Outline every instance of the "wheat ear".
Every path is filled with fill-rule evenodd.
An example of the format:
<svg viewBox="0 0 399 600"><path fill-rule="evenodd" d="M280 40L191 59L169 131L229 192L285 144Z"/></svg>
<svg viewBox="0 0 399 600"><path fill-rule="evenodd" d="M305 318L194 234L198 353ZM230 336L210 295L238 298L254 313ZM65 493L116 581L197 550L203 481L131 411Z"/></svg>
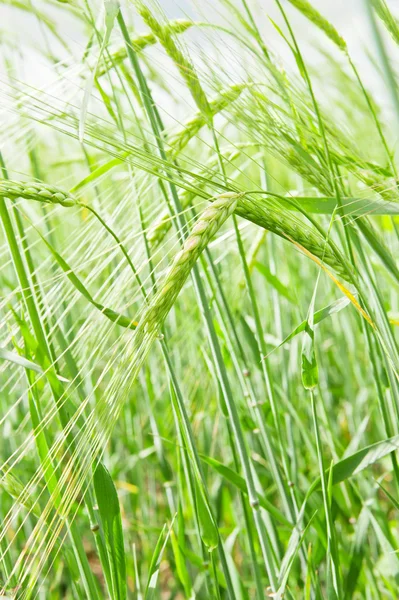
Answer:
<svg viewBox="0 0 399 600"><path fill-rule="evenodd" d="M178 46L174 39L172 30L166 26L162 26L147 7L142 2L138 2L138 11L140 15L164 48L167 53L174 62L187 85L190 91L192 96L200 111L210 119L211 115L210 107L204 91L193 66L191 62Z"/></svg>
<svg viewBox="0 0 399 600"><path fill-rule="evenodd" d="M125 45L112 52L110 57L106 56L96 72L98 77L103 75L116 64L118 64L127 58L127 50ZM157 37L152 33L147 33L132 39L131 44L135 52L140 52L157 43ZM165 27L173 34L177 34L184 33L186 30L195 25L195 22L182 19L177 19L169 22Z"/></svg>
<svg viewBox="0 0 399 600"><path fill-rule="evenodd" d="M159 332L165 320L193 267L199 257L221 226L236 209L238 200L243 194L227 193L219 196L203 211L181 249L177 254L159 290L154 297L139 322L135 335L136 343L141 346L145 338L154 338Z"/></svg>
<svg viewBox="0 0 399 600"><path fill-rule="evenodd" d="M201 223L212 215L212 210L217 208L230 197L235 198L233 211L240 216L286 239L295 241L335 270L339 274L347 280L352 280L347 268L338 258L321 234L294 217L288 210L279 207L277 208L258 198L256 200L252 197L243 193L238 194L232 192L218 197L211 206L205 210L197 225ZM32 182L24 183L0 179L0 197L21 198L70 207L78 204L78 200L67 192L41 182ZM161 240L168 230L169 222L163 219L158 225L157 233L151 238ZM193 200L192 192L183 195L183 208ZM198 230L194 228L192 235Z"/></svg>
<svg viewBox="0 0 399 600"><path fill-rule="evenodd" d="M183 125L182 129L168 139L169 148L168 149L168 154L171 158L175 158L187 145L192 138L197 135L201 128L207 125L209 121L209 116L205 116L203 112L199 112ZM239 97L243 90L249 86L249 84L234 84L219 94L209 102L209 113L212 118L222 111Z"/></svg>
<svg viewBox="0 0 399 600"><path fill-rule="evenodd" d="M318 12L308 0L287 0L295 7L310 21L327 35L333 43L337 45L341 50L346 51L347 47L345 40L341 37L333 25Z"/></svg>
<svg viewBox="0 0 399 600"><path fill-rule="evenodd" d="M249 195L245 195L240 199L235 212L240 216L280 236L287 240L296 242L305 248L312 254L334 269L338 274L348 281L352 279L351 275L348 271L346 264L338 258L336 252L333 251L330 241L325 239L315 228L311 228L291 214L291 212L280 207L276 208L265 201L258 198L256 200Z"/></svg>
<svg viewBox="0 0 399 600"><path fill-rule="evenodd" d="M324 237L316 230L295 217L290 210L280 207L276 207L261 199L255 199L249 195L241 195L234 212L243 218L252 222L258 226L270 231L289 241L293 240L331 267L346 280L351 280L351 276L343 262L339 260L336 254L331 247L331 243L326 241ZM149 238L152 244L160 244L171 227L171 220L169 214L162 214L160 218L149 231ZM194 192L184 191L179 198L183 209L190 205L195 196Z"/></svg>
<svg viewBox="0 0 399 600"><path fill-rule="evenodd" d="M39 201L51 204L61 204L62 206L69 207L76 205L77 201L72 195L53 186L39 182L30 182L26 183L9 180L0 179L0 197L6 197L14 199L21 198Z"/></svg>
<svg viewBox="0 0 399 600"><path fill-rule="evenodd" d="M391 35L396 44L399 44L399 22L390 11L385 1L386 0L372 0L373 7L381 20Z"/></svg>

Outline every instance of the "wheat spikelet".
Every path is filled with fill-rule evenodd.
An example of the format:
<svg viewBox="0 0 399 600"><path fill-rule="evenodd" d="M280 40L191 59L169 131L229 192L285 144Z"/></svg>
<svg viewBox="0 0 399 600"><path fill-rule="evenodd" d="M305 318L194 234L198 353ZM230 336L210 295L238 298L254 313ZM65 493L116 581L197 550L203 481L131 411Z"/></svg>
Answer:
<svg viewBox="0 0 399 600"><path fill-rule="evenodd" d="M21 198L43 202L51 204L61 204L62 206L69 207L76 205L77 201L72 195L53 186L45 184L42 182L29 182L25 183L9 180L0 179L0 197L17 198Z"/></svg>
<svg viewBox="0 0 399 600"><path fill-rule="evenodd" d="M347 48L345 40L341 37L333 25L318 12L308 0L287 0L295 7L308 19L328 36L332 42L338 46L341 50L346 51Z"/></svg>
<svg viewBox="0 0 399 600"><path fill-rule="evenodd" d="M168 209L164 209L156 220L151 225L147 234L147 238L152 246L157 246L161 243L172 226L172 221ZM183 210L189 207L197 195L197 192L192 190L184 189L179 194L179 202L182 209ZM206 170L200 173L202 177L211 176L214 168L218 162L218 155L213 155L210 159ZM241 151L239 148L236 148L226 156L226 161L231 162L240 155ZM200 190L204 188L206 184L206 180L193 180L193 185L195 186L195 190Z"/></svg>
<svg viewBox="0 0 399 600"><path fill-rule="evenodd" d="M331 267L339 274L347 280L352 279L347 269L332 250L329 243L314 229L309 227L285 209L281 207L276 207L258 198L255 200L248 195L243 195L236 206L235 213L245 219L290 241L291 239L298 243ZM166 211L149 231L149 239L154 246L160 244L173 224L170 217ZM183 209L190 205L195 196L194 192L184 191L179 198Z"/></svg>
<svg viewBox="0 0 399 600"><path fill-rule="evenodd" d="M29 494L29 489L27 490L19 479L14 476L12 472L9 471L7 472L1 469L0 470L0 488L2 488L19 504L25 507L28 511L32 511L37 516L38 510Z"/></svg>
<svg viewBox="0 0 399 600"><path fill-rule="evenodd" d="M286 239L291 239L298 243L331 267L346 280L351 280L351 276L343 262L338 259L335 252L332 250L330 242L325 240L321 234L294 217L286 210L267 205L266 202L258 199L256 200L248 196L243 196L238 204L235 212L240 216Z"/></svg>
<svg viewBox="0 0 399 600"><path fill-rule="evenodd" d="M238 200L243 194L227 193L217 197L211 205L207 207L199 217L189 236L185 241L183 247L175 257L162 285L139 322L135 337L136 342L140 347L146 337L152 338L157 335L164 321L198 258L221 226L236 209Z"/></svg>
<svg viewBox="0 0 399 600"><path fill-rule="evenodd" d="M200 111L210 118L211 113L208 101L197 75L191 62L184 54L175 41L173 37L173 31L167 26L162 26L144 3L138 2L138 11L144 21L161 43L167 53L176 65L181 75L185 81L190 91L192 96Z"/></svg>
<svg viewBox="0 0 399 600"><path fill-rule="evenodd" d="M153 247L159 246L162 242L172 226L172 220L169 212L166 208L151 226L147 234L147 239ZM183 190L179 195L179 202L182 209L183 210L190 206L192 202L196 197L196 193L188 190Z"/></svg>
<svg viewBox="0 0 399 600"><path fill-rule="evenodd" d="M175 158L186 146L193 137L199 132L201 128L208 124L208 120L202 112L197 112L190 120L186 122L181 130L168 139L169 146L168 153L171 158ZM222 111L229 105L237 99L248 84L234 84L222 92L216 97L209 102L209 110L212 118Z"/></svg>
<svg viewBox="0 0 399 600"><path fill-rule="evenodd" d="M104 57L102 64L98 66L97 73L98 77L103 75L111 68L115 65L123 61L127 58L127 50L125 45L111 53L111 56ZM135 52L140 52L148 47L157 44L157 37L152 33L147 33L139 36L131 40L131 45ZM181 19L177 19L169 22L165 27L169 29L174 34L179 34L184 32L195 24L193 21Z"/></svg>
<svg viewBox="0 0 399 600"><path fill-rule="evenodd" d="M399 23L397 19L393 16L388 7L385 0L371 0L377 14L391 35L396 44L399 44Z"/></svg>

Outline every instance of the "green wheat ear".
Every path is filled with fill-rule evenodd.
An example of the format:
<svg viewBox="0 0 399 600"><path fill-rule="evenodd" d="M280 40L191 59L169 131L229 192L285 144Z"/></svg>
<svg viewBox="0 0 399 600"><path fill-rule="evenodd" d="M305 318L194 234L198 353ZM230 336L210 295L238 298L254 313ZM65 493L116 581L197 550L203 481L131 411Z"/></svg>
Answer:
<svg viewBox="0 0 399 600"><path fill-rule="evenodd" d="M291 239L298 243L322 260L348 281L352 279L344 263L340 261L321 235L291 215L289 211L274 207L259 199L254 199L244 194L236 194L232 192L235 202L230 205L235 207L231 210L245 219L286 239ZM21 198L70 207L78 204L77 199L68 193L55 187L39 182L22 183L14 181L0 179L0 197ZM166 234L170 225L170 221L166 221L164 217L156 223L152 231L152 242L159 242ZM230 195L220 195L204 213L205 216L199 219L203 223L214 210L218 210L220 203L226 202ZM185 194L183 208L191 202L192 198L189 194ZM217 218L222 218L222 213L217 213ZM195 227L193 234L199 230Z"/></svg>
<svg viewBox="0 0 399 600"><path fill-rule="evenodd" d="M140 15L156 37L157 37L167 53L174 62L182 77L185 81L190 91L192 96L200 111L210 119L211 117L211 110L207 98L199 80L198 76L191 62L178 46L173 36L173 32L171 28L166 26L162 26L150 11L151 10L140 1L137 6Z"/></svg>
<svg viewBox="0 0 399 600"><path fill-rule="evenodd" d="M396 44L399 44L399 21L393 16L386 3L385 0L371 0L377 14L391 35Z"/></svg>
<svg viewBox="0 0 399 600"><path fill-rule="evenodd" d="M125 45L112 52L110 56L105 56L102 63L97 70L97 76L101 76L103 75L116 64L118 64L127 58L127 50ZM132 39L131 44L135 52L140 52L151 46L155 45L158 40L154 33L147 33ZM165 27L174 34L179 34L183 33L191 27L195 25L195 22L182 19L178 19L167 22L169 23Z"/></svg>
<svg viewBox="0 0 399 600"><path fill-rule="evenodd" d="M331 243L327 240L314 228L310 227L300 220L291 215L289 211L279 207L276 207L263 200L255 199L247 195L241 198L235 213L257 225L274 233L287 240L292 240L302 246L315 256L331 267L341 276L348 281L352 281L352 276L346 264L341 258L337 250L332 247Z"/></svg>
<svg viewBox="0 0 399 600"><path fill-rule="evenodd" d="M295 7L308 19L328 36L332 42L338 46L341 50L346 51L347 47L345 40L341 37L333 25L315 9L311 3L307 0L287 0Z"/></svg>
<svg viewBox="0 0 399 600"><path fill-rule="evenodd" d="M51 204L60 204L63 206L67 207L76 206L77 200L70 194L53 186L40 182L31 182L25 183L3 179L0 179L0 197L17 198L22 198L30 200L34 200Z"/></svg>
<svg viewBox="0 0 399 600"><path fill-rule="evenodd" d="M198 258L223 224L235 211L239 200L244 195L239 193L228 193L218 196L201 214L182 248L175 257L171 266L160 288L139 322L136 332L135 338L141 343L145 335L153 337L159 332L167 316Z"/></svg>
<svg viewBox="0 0 399 600"><path fill-rule="evenodd" d="M239 199L235 208L236 214L262 228L276 234L287 241L296 242L305 248L312 254L334 269L338 274L348 281L353 280L347 266L329 242L314 228L310 227L294 216L292 212L260 198L254 198L244 193ZM154 224L149 233L149 239L153 245L159 245L164 239L171 227L172 222L168 213L164 213ZM184 191L179 198L183 209L190 205L194 197L192 192Z"/></svg>
<svg viewBox="0 0 399 600"><path fill-rule="evenodd" d="M175 158L187 145L193 137L195 137L202 127L206 126L210 119L200 111L183 125L182 129L168 139L169 148L168 153L171 158ZM209 109L211 117L214 117L236 100L240 95L250 84L235 84L222 91L208 103Z"/></svg>

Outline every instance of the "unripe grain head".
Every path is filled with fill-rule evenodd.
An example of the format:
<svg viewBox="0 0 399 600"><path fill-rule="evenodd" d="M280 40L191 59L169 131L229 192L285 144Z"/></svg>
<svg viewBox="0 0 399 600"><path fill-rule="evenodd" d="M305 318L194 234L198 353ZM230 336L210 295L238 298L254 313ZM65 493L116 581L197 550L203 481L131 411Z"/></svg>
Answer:
<svg viewBox="0 0 399 600"><path fill-rule="evenodd" d="M156 37L157 37L167 53L174 62L182 77L185 81L195 102L202 113L210 120L211 115L211 110L207 99L196 72L190 60L182 51L174 37L171 28L162 25L156 18L145 4L138 2L137 6L140 15Z"/></svg>
<svg viewBox="0 0 399 600"><path fill-rule="evenodd" d="M43 202L51 204L61 204L62 206L69 207L76 205L77 201L72 195L51 185L48 185L42 182L30 182L24 183L10 180L0 179L0 196L14 199L21 198Z"/></svg>

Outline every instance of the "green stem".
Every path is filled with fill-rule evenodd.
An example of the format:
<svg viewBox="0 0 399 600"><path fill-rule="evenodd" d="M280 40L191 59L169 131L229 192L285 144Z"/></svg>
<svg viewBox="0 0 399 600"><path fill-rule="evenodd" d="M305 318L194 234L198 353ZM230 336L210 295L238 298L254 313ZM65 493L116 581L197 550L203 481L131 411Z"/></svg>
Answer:
<svg viewBox="0 0 399 600"><path fill-rule="evenodd" d="M266 564L268 568L271 586L275 589L277 584L277 577L265 537L263 525L259 509L259 504L252 474L250 462L241 427L238 414L233 398L219 345L200 276L196 264L192 270L193 283L199 300L207 330L208 337L212 351L216 369L228 411L247 485L250 503L253 510L254 518ZM160 128L161 120L143 74L136 55L131 46L130 39L121 11L119 11L117 19L125 40L129 57L139 83L144 105L152 127L160 157L167 165L167 157L164 148ZM182 212L176 188L171 179L169 185L174 207L179 238L183 243L186 221ZM234 598L230 589L229 594Z"/></svg>
<svg viewBox="0 0 399 600"><path fill-rule="evenodd" d="M338 558L334 526L332 519L328 496L325 468L323 462L322 449L319 426L318 421L316 404L313 390L310 390L311 405L314 429L315 433L317 452L319 471L321 482L326 521L327 525L328 542L331 556L332 557L333 577L333 584L337 598L343 597L340 593L341 587Z"/></svg>

